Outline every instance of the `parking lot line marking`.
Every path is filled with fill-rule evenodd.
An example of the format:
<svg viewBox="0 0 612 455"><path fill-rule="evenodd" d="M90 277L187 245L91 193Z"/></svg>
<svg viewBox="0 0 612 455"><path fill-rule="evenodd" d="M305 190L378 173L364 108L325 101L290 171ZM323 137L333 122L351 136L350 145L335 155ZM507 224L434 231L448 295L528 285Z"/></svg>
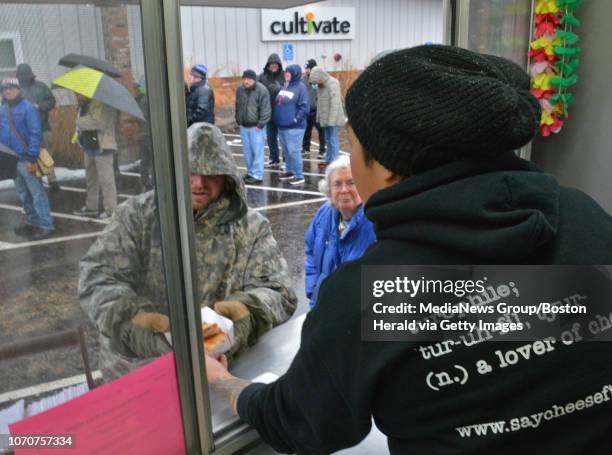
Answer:
<svg viewBox="0 0 612 455"><path fill-rule="evenodd" d="M302 158L302 161L317 162L325 162L325 160L318 159ZM232 153L233 156L241 157L245 156L243 154L239 153Z"/></svg>
<svg viewBox="0 0 612 455"><path fill-rule="evenodd" d="M123 175L131 177L136 177L140 178L142 176L138 173L128 172L121 171L120 174Z"/></svg>
<svg viewBox="0 0 612 455"><path fill-rule="evenodd" d="M63 185L59 187L61 188L59 189L71 192L87 193L86 192L88 191L85 189L76 187L64 186ZM136 195L117 194L118 197L127 198L135 197ZM49 185L45 185L46 188L49 188Z"/></svg>
<svg viewBox="0 0 612 455"><path fill-rule="evenodd" d="M266 190L270 191L291 193L306 194L314 195L318 196L322 194L322 193L314 191L309 191L293 189L288 188L276 187L272 187L257 185L245 185L246 188ZM247 168L239 168L245 170ZM310 174L304 173L306 176Z"/></svg>
<svg viewBox="0 0 612 455"><path fill-rule="evenodd" d="M51 212L51 216L62 219L68 219L72 220L90 222L100 224L109 224L109 220L101 220L93 218L84 217L55 212ZM22 207L5 204L0 203L0 207L9 210L18 211L23 213L23 209Z"/></svg>
<svg viewBox="0 0 612 455"><path fill-rule="evenodd" d="M228 144L228 146L242 146L242 144L241 140L238 142L233 142L233 141ZM241 136L239 135L232 134L226 133L225 136L237 137L237 138L241 139ZM319 148L320 148L320 144L316 142L312 141L311 142L311 146L313 145ZM269 148L269 146L265 144L265 148Z"/></svg>
<svg viewBox="0 0 612 455"><path fill-rule="evenodd" d="M254 211L264 211L283 208L291 207L295 206L321 202L328 200L324 197L322 198L317 198L300 201L295 202L291 202L273 205L261 207L253 208Z"/></svg>
<svg viewBox="0 0 612 455"><path fill-rule="evenodd" d="M324 174L315 173L303 172L303 175L308 176L324 177ZM285 171L273 169L265 169L264 172L282 173L286 172ZM237 168L241 170L247 170L247 168L245 167L238 166Z"/></svg>
<svg viewBox="0 0 612 455"><path fill-rule="evenodd" d="M35 246L46 245L68 241L77 240L86 238L95 237L100 235L102 231L97 231L95 232L58 237L35 241L31 241L19 243L12 243L0 242L0 251L6 251Z"/></svg>
<svg viewBox="0 0 612 455"><path fill-rule="evenodd" d="M86 376L83 374L45 383L0 394L0 404L21 399L24 398L38 395L47 392L69 387L86 382ZM93 380L95 380L102 378L102 374L100 370L96 370L92 372Z"/></svg>
<svg viewBox="0 0 612 455"><path fill-rule="evenodd" d="M245 185L246 188L253 189L281 192L301 194L308 195L321 196L323 193L312 191L302 190L286 188L280 188L270 187L258 185Z"/></svg>

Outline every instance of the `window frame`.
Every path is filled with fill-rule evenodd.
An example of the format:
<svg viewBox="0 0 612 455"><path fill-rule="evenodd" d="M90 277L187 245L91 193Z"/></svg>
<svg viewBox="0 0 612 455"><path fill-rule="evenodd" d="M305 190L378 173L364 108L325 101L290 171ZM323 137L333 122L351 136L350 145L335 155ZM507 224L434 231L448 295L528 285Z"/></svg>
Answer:
<svg viewBox="0 0 612 455"><path fill-rule="evenodd" d="M23 62L23 50L21 40L21 36L19 32L0 32L0 42L11 42L13 47L13 54L15 58L15 67L4 67L0 66L0 73L15 73L18 65Z"/></svg>

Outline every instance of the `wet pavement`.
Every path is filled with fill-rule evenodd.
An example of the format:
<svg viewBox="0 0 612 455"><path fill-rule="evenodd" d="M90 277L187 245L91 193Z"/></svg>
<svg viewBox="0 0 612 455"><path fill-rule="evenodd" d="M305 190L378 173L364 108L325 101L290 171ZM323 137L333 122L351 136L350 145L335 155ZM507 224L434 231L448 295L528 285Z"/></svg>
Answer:
<svg viewBox="0 0 612 455"><path fill-rule="evenodd" d="M85 194L85 179L61 181L61 191L48 191L56 230L52 238L40 241L32 241L15 235L12 230L24 220L20 202L14 189L0 190L0 344L22 341L34 336L45 335L83 325L87 335L87 348L95 370L97 367L97 353L98 347L96 331L81 309L77 298L78 262L108 223L73 215L73 211L83 206ZM323 202L323 196L318 192L317 185L323 174L318 169L317 144L304 162L306 184L295 187L279 180L280 169L266 170L263 184L247 186L248 206L259 211L270 220L273 232L288 263L295 290L299 298L298 315L308 310L308 304L304 292L304 233L315 212ZM0 395L7 392L78 375L84 372L78 348L67 348L0 362ZM123 172L117 184L120 203L141 192L139 175L136 169L129 172ZM246 173L238 135L226 135L236 162L242 172ZM0 400L0 410L7 405Z"/></svg>

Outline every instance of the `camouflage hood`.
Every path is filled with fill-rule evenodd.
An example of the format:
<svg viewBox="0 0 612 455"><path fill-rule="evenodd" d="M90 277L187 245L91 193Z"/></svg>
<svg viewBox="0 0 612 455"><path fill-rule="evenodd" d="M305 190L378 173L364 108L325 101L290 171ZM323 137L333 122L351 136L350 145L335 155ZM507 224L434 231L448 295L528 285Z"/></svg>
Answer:
<svg viewBox="0 0 612 455"><path fill-rule="evenodd" d="M206 123L195 123L188 128L188 149L190 172L204 176L223 175L227 176L228 188L227 193L230 203L227 212L220 220L221 224L243 217L247 212L246 194L244 185L225 138L221 131L216 126Z"/></svg>

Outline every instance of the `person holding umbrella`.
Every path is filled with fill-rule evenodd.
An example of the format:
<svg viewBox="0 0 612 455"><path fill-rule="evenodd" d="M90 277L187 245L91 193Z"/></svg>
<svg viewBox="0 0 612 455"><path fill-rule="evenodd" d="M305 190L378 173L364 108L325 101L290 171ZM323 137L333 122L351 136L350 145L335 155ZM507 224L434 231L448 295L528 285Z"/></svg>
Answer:
<svg viewBox="0 0 612 455"><path fill-rule="evenodd" d="M26 222L14 229L16 235L27 237L37 240L48 238L54 233L54 227L49 202L40 177L36 176L36 162L38 158L42 141L42 131L39 113L34 105L21 96L18 78L3 79L0 89L3 100L0 109L0 143L5 147L13 151L18 155L17 172L14 182L26 215Z"/></svg>
<svg viewBox="0 0 612 455"><path fill-rule="evenodd" d="M71 90L76 94L79 108L76 121L76 130L73 140L81 146L85 153L85 161L87 184L87 194L84 207L72 213L83 216L97 216L101 219L109 219L113 214L117 204L116 186L113 165L113 155L117 148L115 133L115 125L119 110L144 121L144 114L127 89L110 76L92 68L80 67L55 79L52 84ZM103 212L98 215L99 192L101 188L103 199Z"/></svg>
<svg viewBox="0 0 612 455"><path fill-rule="evenodd" d="M73 214L85 216L96 216L101 219L109 219L114 213L117 203L117 196L115 176L113 164L114 154L117 149L115 134L115 124L118 111L96 100L89 99L77 93L78 109L76 124L76 134L77 142L84 152L87 186L87 192L84 206ZM98 213L100 189L102 193L103 212Z"/></svg>

